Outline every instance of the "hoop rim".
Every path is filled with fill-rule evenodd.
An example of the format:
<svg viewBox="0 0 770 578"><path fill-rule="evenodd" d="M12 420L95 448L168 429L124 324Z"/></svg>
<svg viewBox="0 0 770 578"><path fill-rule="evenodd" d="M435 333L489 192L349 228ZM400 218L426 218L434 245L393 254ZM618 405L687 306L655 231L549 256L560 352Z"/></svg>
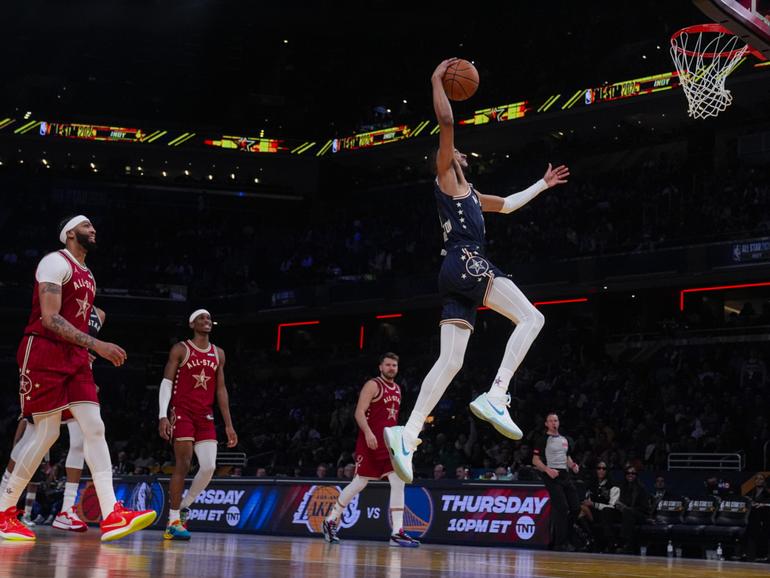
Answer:
<svg viewBox="0 0 770 578"><path fill-rule="evenodd" d="M745 51L751 52L756 58L764 59L760 52L749 44L733 50L717 52L705 52L689 50L678 45L675 40L684 34L695 33L703 33L726 34L732 36L737 36L736 34L721 24L713 23L692 25L681 29L672 34L671 39L671 45L673 50L690 57L697 56L705 58L716 58L718 57L729 58L737 56Z"/></svg>

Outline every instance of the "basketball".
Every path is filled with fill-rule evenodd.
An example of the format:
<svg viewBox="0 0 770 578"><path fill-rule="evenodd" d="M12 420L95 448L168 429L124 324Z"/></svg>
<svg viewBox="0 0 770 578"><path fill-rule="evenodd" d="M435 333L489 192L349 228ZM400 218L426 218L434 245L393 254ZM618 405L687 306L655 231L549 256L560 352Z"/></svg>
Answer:
<svg viewBox="0 0 770 578"><path fill-rule="evenodd" d="M479 77L478 72L473 64L466 60L461 59L448 67L443 78L443 85L446 93L449 99L455 101L463 101L468 99L475 94L479 84Z"/></svg>

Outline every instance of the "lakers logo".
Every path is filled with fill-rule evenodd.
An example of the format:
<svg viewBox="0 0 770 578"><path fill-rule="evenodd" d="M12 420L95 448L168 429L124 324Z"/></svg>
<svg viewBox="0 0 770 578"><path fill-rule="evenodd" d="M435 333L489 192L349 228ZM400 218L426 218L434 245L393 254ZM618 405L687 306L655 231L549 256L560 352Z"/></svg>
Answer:
<svg viewBox="0 0 770 578"><path fill-rule="evenodd" d="M301 502L293 516L292 522L296 524L305 524L311 533L321 533L323 521L338 500L341 490L336 486L319 486L313 485L305 493ZM340 520L340 527L347 528L353 526L358 520L360 516L358 505L359 496L357 494L345 509Z"/></svg>

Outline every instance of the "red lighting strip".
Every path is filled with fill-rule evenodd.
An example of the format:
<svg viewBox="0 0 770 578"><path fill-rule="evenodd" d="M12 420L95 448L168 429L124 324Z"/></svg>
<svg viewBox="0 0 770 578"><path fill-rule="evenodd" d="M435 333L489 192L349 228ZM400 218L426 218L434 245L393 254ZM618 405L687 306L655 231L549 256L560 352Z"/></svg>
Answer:
<svg viewBox="0 0 770 578"><path fill-rule="evenodd" d="M573 299L556 300L548 301L534 302L533 305L537 307L539 306L548 305L566 304L573 303L581 303L588 302L588 298L575 298Z"/></svg>
<svg viewBox="0 0 770 578"><path fill-rule="evenodd" d="M680 290L680 311L684 311L684 299L685 293L703 292L723 290L755 287L766 286L770 286L770 282L762 282L756 283L730 285L703 287L691 288Z"/></svg>
<svg viewBox="0 0 770 578"><path fill-rule="evenodd" d="M404 315L400 313L395 313L397 314L390 314L378 315L374 318L379 319L400 318Z"/></svg>
<svg viewBox="0 0 770 578"><path fill-rule="evenodd" d="M360 327L359 345L359 349L363 351L364 345L364 326L363 323Z"/></svg>
<svg viewBox="0 0 770 578"><path fill-rule="evenodd" d="M282 328L286 327L290 327L310 325L316 325L321 323L318 319L314 321L308 321L298 322L284 323L278 324L277 328L277 332L276 351L280 351L281 341L281 336Z"/></svg>

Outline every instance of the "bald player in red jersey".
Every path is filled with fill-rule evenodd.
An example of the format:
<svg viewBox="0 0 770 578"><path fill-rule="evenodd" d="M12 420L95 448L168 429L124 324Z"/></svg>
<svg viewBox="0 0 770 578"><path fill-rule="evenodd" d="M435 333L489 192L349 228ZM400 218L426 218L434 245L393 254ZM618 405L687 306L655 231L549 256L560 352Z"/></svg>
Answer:
<svg viewBox="0 0 770 578"><path fill-rule="evenodd" d="M355 451L356 465L356 474L352 481L344 489L324 522L322 527L325 539L332 544L340 541L337 535L340 519L345 509L355 496L363 490L370 480L378 480L386 476L390 484L390 511L393 530L390 537L390 544L394 546L411 547L418 547L420 542L410 537L403 529L405 483L394 473L383 437L383 428L397 425L401 402L401 391L399 385L394 381L397 374L399 357L393 353L385 353L380 357L379 364L380 375L367 381L361 390L355 413L355 417L359 430Z"/></svg>
<svg viewBox="0 0 770 578"><path fill-rule="evenodd" d="M99 410L97 391L90 365L88 349L119 367L126 361L126 352L119 346L96 339L88 334L89 320L96 289L94 277L84 262L88 251L96 245L96 230L87 217L80 215L64 220L58 237L65 249L48 254L41 260L36 271L31 314L17 353L17 359L20 369L20 401L23 417L31 419L35 426L34 437L21 451L12 474L0 499L0 537L11 540L35 540L35 534L19 522L16 504L20 494L59 435L62 412L68 408L83 431L85 460L89 466L102 513L102 541L114 540L146 527L155 520L155 511L138 512L125 509L116 499L112 485L112 467Z"/></svg>
<svg viewBox="0 0 770 578"><path fill-rule="evenodd" d="M159 433L162 438L173 441L175 457L175 468L169 485L170 503L169 518L164 538L168 540L190 540L190 534L186 526L187 510L209 483L215 470L217 450L217 439L214 423L213 404L216 397L225 425L228 448L237 446L238 439L232 423L229 405L229 398L224 378L225 352L210 342L209 337L212 327L211 315L206 309L193 311L188 320L194 335L193 339L175 344L170 351L159 393ZM184 499L182 499L185 478L190 469L193 451L198 458L199 468Z"/></svg>

